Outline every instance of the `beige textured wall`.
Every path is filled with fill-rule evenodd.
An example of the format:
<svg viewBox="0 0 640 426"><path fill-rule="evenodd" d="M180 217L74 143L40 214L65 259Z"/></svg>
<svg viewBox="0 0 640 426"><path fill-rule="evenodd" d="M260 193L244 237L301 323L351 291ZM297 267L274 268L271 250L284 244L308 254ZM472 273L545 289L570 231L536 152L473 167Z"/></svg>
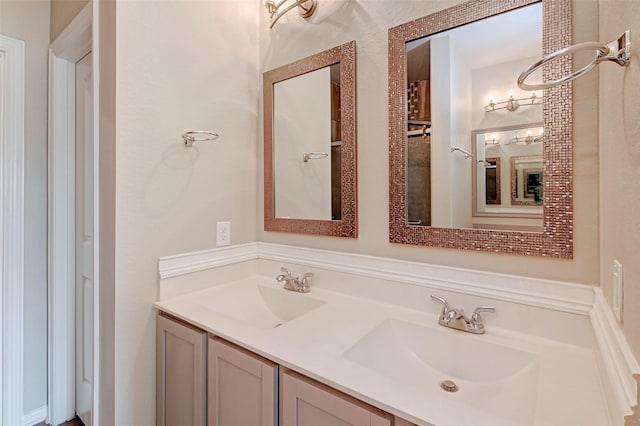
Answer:
<svg viewBox="0 0 640 426"><path fill-rule="evenodd" d="M50 7L51 11L50 22L50 40L53 42L56 38L73 19L83 8L90 0L50 0Z"/></svg>
<svg viewBox="0 0 640 426"><path fill-rule="evenodd" d="M25 213L24 224L25 228L24 309L24 412L28 413L47 404L47 212L47 81L49 30L49 1L11 1L1 0L0 5L0 34L25 41L26 46L25 139Z"/></svg>
<svg viewBox="0 0 640 426"><path fill-rule="evenodd" d="M99 282L100 302L99 314L100 338L99 367L100 375L100 402L99 425L115 425L115 351L116 345L115 320L116 316L115 295L115 262L116 238L115 207L116 175L116 27L116 0L101 0L99 4L98 17L99 30L97 37L100 82L99 87L100 114L99 123L100 135L99 164L100 218L100 236L99 240L100 260ZM123 388L117 391L124 392Z"/></svg>
<svg viewBox="0 0 640 426"><path fill-rule="evenodd" d="M611 303L613 288L612 262L615 258L623 264L624 288L625 298L623 331L637 359L640 359L640 219L640 191L638 187L640 178L640 61L640 2L633 0L600 0L600 31L599 40L608 41L615 39L626 29L631 30L632 56L630 64L624 69L612 64L603 64L600 68L600 126L599 137L600 161L601 267L601 280L604 293Z"/></svg>
<svg viewBox="0 0 640 426"><path fill-rule="evenodd" d="M599 281L599 242L598 227L597 130L597 73L591 73L574 84L574 147L575 184L574 188L575 212L574 229L575 247L573 260L554 260L420 247L393 245L388 243L388 183L387 32L388 28L458 3L460 1L362 1L334 1L330 7L321 8L312 23L305 22L293 13L285 17L270 31L267 24L267 16L261 12L260 66L262 72L353 39L357 40L358 72L358 140L359 238L355 240L267 232L263 232L263 196L260 190L258 209L258 240L263 241L391 257L422 262L591 284ZM597 40L597 0L580 0L574 2L574 42ZM259 161L259 188L262 188L262 162Z"/></svg>
<svg viewBox="0 0 640 426"><path fill-rule="evenodd" d="M115 400L115 425L151 425L155 423L155 312L150 303L158 298L158 256L215 248L216 221L231 221L231 243L238 244L256 241L256 194L258 50L257 30L260 2L256 0L193 1L185 0L143 2L119 0L116 5L116 49L115 244ZM215 141L197 143L191 148L184 148L180 134L189 130L210 130L220 133L220 138Z"/></svg>

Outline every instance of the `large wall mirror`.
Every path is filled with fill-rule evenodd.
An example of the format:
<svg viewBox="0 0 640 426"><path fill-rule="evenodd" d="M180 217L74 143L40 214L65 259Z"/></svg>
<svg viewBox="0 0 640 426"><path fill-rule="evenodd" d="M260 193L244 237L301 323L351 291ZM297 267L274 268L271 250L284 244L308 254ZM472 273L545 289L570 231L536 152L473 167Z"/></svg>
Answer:
<svg viewBox="0 0 640 426"><path fill-rule="evenodd" d="M353 41L287 65L263 73L264 97L264 192L265 196L264 225L266 231L291 232L357 238L356 158L356 47Z"/></svg>
<svg viewBox="0 0 640 426"><path fill-rule="evenodd" d="M516 82L520 73L544 55L571 44L571 0L472 0L392 28L389 35L390 242L397 243L563 258L572 258L572 93L570 84L536 93L519 90ZM535 79L539 81L555 79L572 71L569 56L546 65Z"/></svg>

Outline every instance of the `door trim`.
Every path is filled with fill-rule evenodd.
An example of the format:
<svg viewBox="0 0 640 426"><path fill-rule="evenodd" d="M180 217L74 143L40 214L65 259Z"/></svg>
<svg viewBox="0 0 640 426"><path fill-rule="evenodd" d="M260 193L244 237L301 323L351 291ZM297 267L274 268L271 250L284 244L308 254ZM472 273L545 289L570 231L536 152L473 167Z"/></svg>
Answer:
<svg viewBox="0 0 640 426"><path fill-rule="evenodd" d="M0 306L2 310L0 317L0 424L22 424L23 412L23 295L24 273L24 124L25 102L25 42L0 35L0 82L3 94L1 111L3 123L0 150L0 162L1 182L0 203L3 212L0 221Z"/></svg>
<svg viewBox="0 0 640 426"><path fill-rule="evenodd" d="M48 283L48 406L47 421L55 425L72 418L75 414L75 200L75 63L90 52L94 53L93 73L94 97L94 164L98 164L99 127L97 119L99 112L97 57L95 38L92 30L96 28L97 15L94 11L98 2L89 2L49 47L49 101L48 194L49 198L48 217ZM93 426L98 426L99 376L99 336L98 332L99 304L98 277L94 282L96 290L94 294ZM94 222L98 228L98 170L97 165L94 169ZM94 250L94 271L98 272L98 250ZM97 231L94 240L98 246Z"/></svg>

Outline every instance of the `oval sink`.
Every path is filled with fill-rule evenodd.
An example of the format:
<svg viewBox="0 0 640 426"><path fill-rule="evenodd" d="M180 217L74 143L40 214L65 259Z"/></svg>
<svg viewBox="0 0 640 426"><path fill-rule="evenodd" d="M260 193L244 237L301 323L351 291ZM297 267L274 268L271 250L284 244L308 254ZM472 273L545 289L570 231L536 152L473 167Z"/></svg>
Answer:
<svg viewBox="0 0 640 426"><path fill-rule="evenodd" d="M211 298L201 302L200 305L216 313L251 326L267 329L277 327L295 319L325 304L327 302L311 297L306 294L297 293L282 289L258 285L231 285L218 288L211 292Z"/></svg>
<svg viewBox="0 0 640 426"><path fill-rule="evenodd" d="M427 327L407 322L390 319L380 324L345 352L342 356L393 380L423 389L427 393L435 392L463 403L522 424L531 424L535 414L535 403L537 392L537 359L535 354L498 343L484 335L480 336L440 327ZM459 391L452 393L442 391L441 384L446 380L454 381Z"/></svg>

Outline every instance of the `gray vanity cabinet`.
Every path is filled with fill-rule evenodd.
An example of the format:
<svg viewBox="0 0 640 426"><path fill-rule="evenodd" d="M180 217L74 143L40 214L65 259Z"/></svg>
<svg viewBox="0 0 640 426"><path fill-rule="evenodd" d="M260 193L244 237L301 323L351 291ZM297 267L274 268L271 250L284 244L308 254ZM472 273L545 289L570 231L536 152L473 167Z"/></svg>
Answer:
<svg viewBox="0 0 640 426"><path fill-rule="evenodd" d="M319 383L287 369L281 376L281 395L282 421L281 426L391 426L393 420L390 415Z"/></svg>
<svg viewBox="0 0 640 426"><path fill-rule="evenodd" d="M277 400L278 366L274 363L216 337L210 337L208 344L207 386L208 392L208 426L240 426L244 425L259 426L272 426L278 424L277 413L278 413Z"/></svg>
<svg viewBox="0 0 640 426"><path fill-rule="evenodd" d="M205 381L206 363L206 332L163 315L157 315L157 410L156 425L161 426L181 426L190 425L204 426L206 421Z"/></svg>

